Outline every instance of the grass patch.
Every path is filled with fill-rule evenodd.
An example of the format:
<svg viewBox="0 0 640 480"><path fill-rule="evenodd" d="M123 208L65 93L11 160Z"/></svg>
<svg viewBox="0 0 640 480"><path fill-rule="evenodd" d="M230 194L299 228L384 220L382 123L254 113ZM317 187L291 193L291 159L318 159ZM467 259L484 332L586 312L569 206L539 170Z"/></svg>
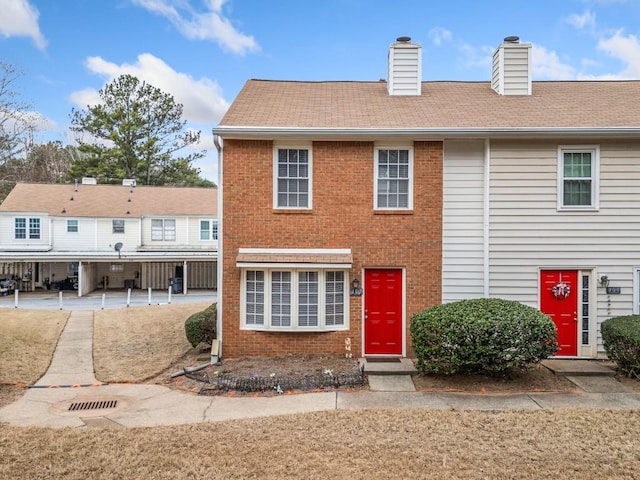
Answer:
<svg viewBox="0 0 640 480"><path fill-rule="evenodd" d="M193 303L138 307L96 311L94 315L94 332L93 347L94 369L96 377L99 381L120 382L140 382L151 378L164 371L192 348L186 337L184 324L186 319L194 313L204 310L211 302Z"/></svg>
<svg viewBox="0 0 640 480"><path fill-rule="evenodd" d="M204 424L134 429L52 429L3 427L0 431L0 478L24 479L41 478L85 479L146 478L165 479L186 478L235 479L257 478L266 479L296 478L315 479L338 478L361 479L468 479L505 478L514 479L553 478L557 479L596 478L619 479L636 478L640 467L640 445L636 439L640 426L640 411L566 410L487 412L469 412L416 409L383 409L354 411L345 410Z"/></svg>
<svg viewBox="0 0 640 480"><path fill-rule="evenodd" d="M0 308L0 337L2 341L2 348L0 348L0 383L14 383L18 382L29 384L36 382L46 371L49 365L59 337L65 325L70 313L62 311L54 311L11 309Z"/></svg>

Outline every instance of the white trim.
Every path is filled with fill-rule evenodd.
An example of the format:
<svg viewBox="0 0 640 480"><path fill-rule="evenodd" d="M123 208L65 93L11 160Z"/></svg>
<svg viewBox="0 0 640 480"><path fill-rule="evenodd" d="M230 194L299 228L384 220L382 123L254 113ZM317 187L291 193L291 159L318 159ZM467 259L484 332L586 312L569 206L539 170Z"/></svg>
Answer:
<svg viewBox="0 0 640 480"><path fill-rule="evenodd" d="M438 127L430 128L349 128L285 127L238 126L219 126L213 129L214 134L230 139L272 139L276 135L299 137L305 137L310 140L322 137L335 138L362 138L372 141L384 136L403 137L417 141L424 140L440 140L448 138L488 137L492 138L535 137L543 136L547 138L551 136L559 137L576 136L582 137L589 136L636 137L640 134L640 127L596 127L592 128L576 127L501 127L489 128L485 127L445 128Z"/></svg>
<svg viewBox="0 0 640 480"><path fill-rule="evenodd" d="M313 151L312 144L288 144L279 142L279 143L273 145L273 201L272 205L273 209L284 210L312 210L313 204ZM278 206L278 152L280 149L295 150L307 150L308 154L308 204L306 207L296 206Z"/></svg>
<svg viewBox="0 0 640 480"><path fill-rule="evenodd" d="M489 298L490 294L490 207L490 178L491 156L491 147L489 139L484 139L484 166L483 205L483 292L484 298Z"/></svg>
<svg viewBox="0 0 640 480"><path fill-rule="evenodd" d="M413 145L375 145L374 149L373 170L373 174L374 178L373 183L373 202L374 210L383 211L413 211L413 194L414 172L414 149ZM379 207L377 202L378 198L378 168L379 152L382 150L406 150L408 153L408 203L407 207Z"/></svg>
<svg viewBox="0 0 640 480"><path fill-rule="evenodd" d="M268 268L263 265L257 268L242 266L240 280L240 330L276 332L297 332L318 333L336 331L347 331L350 327L350 298L349 291L350 285L349 268L339 268L332 264L329 268L320 268L313 264L306 264L299 268L294 268L286 264L280 264L273 268ZM299 272L318 272L318 326L297 326ZM271 302L272 272L291 272L291 289L290 293L291 301L291 325L283 327L271 325L272 300ZM246 291L247 273L251 270L264 272L264 289L263 293L264 299L263 307L264 325L247 325L246 320ZM325 309L326 305L326 272L343 272L343 325L326 325Z"/></svg>
<svg viewBox="0 0 640 480"><path fill-rule="evenodd" d="M239 248L238 250L239 254L311 254L351 254L351 249L316 249L294 248Z"/></svg>
<svg viewBox="0 0 640 480"><path fill-rule="evenodd" d="M275 269L279 268L288 269L303 269L307 268L314 269L333 269L337 270L350 269L352 265L351 263L300 263L278 262L272 262L268 263L262 262L240 262L236 262L236 267L246 269Z"/></svg>
<svg viewBox="0 0 640 480"><path fill-rule="evenodd" d="M559 145L557 151L557 211L599 211L599 192L600 162L600 149L599 145ZM592 204L587 206L576 206L572 205L568 206L564 206L564 172L563 168L564 164L564 153L592 153L591 178L591 188Z"/></svg>
<svg viewBox="0 0 640 480"><path fill-rule="evenodd" d="M640 314L640 270L640 266L634 266L633 269L633 279L632 283L633 287L633 305L632 312L636 315Z"/></svg>

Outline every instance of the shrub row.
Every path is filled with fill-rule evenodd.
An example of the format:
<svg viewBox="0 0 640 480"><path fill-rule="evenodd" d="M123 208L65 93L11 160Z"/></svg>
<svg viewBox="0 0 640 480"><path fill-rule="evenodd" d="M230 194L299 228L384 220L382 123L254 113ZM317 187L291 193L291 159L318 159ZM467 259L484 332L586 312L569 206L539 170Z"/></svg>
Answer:
<svg viewBox="0 0 640 480"><path fill-rule="evenodd" d="M512 367L523 367L528 364L536 363L555 353L558 349L555 325L551 319L536 309L513 301L483 298L444 304L423 310L413 316L410 329L413 341L413 348L417 358L416 367L420 372L449 374L458 373L484 373L495 376L505 376Z"/></svg>
<svg viewBox="0 0 640 480"><path fill-rule="evenodd" d="M211 344L216 337L217 307L217 303L214 303L205 309L190 316L185 322L185 331L187 339L194 348L201 343L206 343Z"/></svg>
<svg viewBox="0 0 640 480"><path fill-rule="evenodd" d="M635 374L636 376L640 374L640 315L632 315L628 316L615 317L605 320L601 325L601 329L603 344L609 358L617 363L618 368L630 376Z"/></svg>

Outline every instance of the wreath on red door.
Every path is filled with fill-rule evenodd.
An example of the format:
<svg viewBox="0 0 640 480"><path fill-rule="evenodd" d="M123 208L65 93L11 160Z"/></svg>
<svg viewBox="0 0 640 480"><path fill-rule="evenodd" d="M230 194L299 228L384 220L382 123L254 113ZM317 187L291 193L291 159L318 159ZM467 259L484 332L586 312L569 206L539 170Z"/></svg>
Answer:
<svg viewBox="0 0 640 480"><path fill-rule="evenodd" d="M553 286L551 290L553 295L556 299L562 300L567 298L570 294L570 286L567 284L562 282Z"/></svg>

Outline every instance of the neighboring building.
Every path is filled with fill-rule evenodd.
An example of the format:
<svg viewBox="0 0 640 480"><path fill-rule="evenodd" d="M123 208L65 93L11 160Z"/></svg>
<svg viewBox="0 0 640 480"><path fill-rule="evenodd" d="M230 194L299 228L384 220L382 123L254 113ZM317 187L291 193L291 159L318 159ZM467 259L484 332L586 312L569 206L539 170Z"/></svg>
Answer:
<svg viewBox="0 0 640 480"><path fill-rule="evenodd" d="M559 329L560 356L597 357L603 353L598 325L611 316L638 313L640 278L640 81L531 81L531 46L509 36L496 50L490 82L422 82L421 48L402 36L389 49L389 80L376 82L339 82L248 81L214 132L223 142L220 154L221 284L219 303L221 340L224 356L325 352L344 352L347 338L353 355L411 356L410 316L437 303L480 297L501 297L531 305L550 315Z"/></svg>
<svg viewBox="0 0 640 480"><path fill-rule="evenodd" d="M190 289L215 289L217 285L217 190L213 188L163 187L135 186L135 181L126 181L121 185L96 185L94 179L86 178L79 184L34 184L18 183L0 206L0 278L14 278L20 291L31 291L41 288L77 289L80 296L97 289L147 288L168 289L170 279L176 279L174 291L182 293Z"/></svg>

